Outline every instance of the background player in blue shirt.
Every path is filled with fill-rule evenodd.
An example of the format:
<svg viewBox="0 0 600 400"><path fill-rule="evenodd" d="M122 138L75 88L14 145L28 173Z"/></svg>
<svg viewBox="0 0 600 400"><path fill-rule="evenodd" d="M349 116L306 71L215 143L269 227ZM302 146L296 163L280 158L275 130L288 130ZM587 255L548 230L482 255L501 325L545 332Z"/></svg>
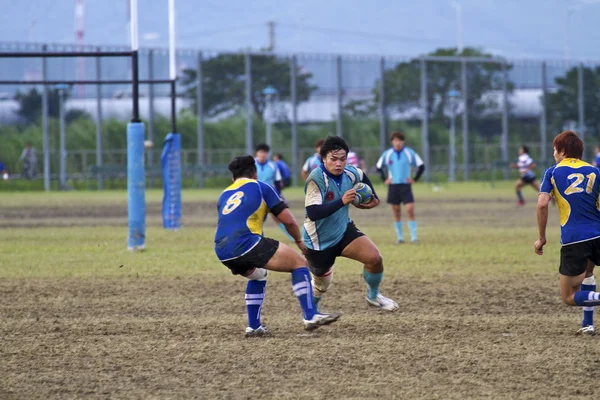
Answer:
<svg viewBox="0 0 600 400"><path fill-rule="evenodd" d="M600 146L596 146L594 151L595 157L595 158L592 164L596 167L600 167Z"/></svg>
<svg viewBox="0 0 600 400"><path fill-rule="evenodd" d="M404 243L400 204L404 203L408 218L408 225L411 237L413 243L417 242L417 224L414 211L414 197L412 191L411 185L419 180L425 168L424 163L417 153L412 149L405 146L405 136L403 132L396 131L392 133L390 138L392 147L384 152L377 163L377 169L387 171L386 185L389 185L387 202L391 205L393 212L395 221L394 225L397 236L397 243ZM416 174L411 178L411 168L417 168Z"/></svg>
<svg viewBox="0 0 600 400"><path fill-rule="evenodd" d="M246 300L249 326L246 330L246 336L262 336L270 333L260 322L260 314L265 295L267 271L291 272L293 290L300 303L303 312L305 329L310 330L333 322L339 318L339 314L318 314L311 298L312 288L310 275L305 258L285 244L272 239L263 237L263 222L269 212L278 217L284 224L301 251L306 252L297 223L285 204L272 187L262 182L256 180L257 176L255 161L252 156L236 157L228 166L233 176L233 183L221 195L218 201L218 222L215 237L215 252L220 261L234 273L248 278L245 296Z"/></svg>
<svg viewBox="0 0 600 400"><path fill-rule="evenodd" d="M273 156L273 160L276 164L280 172L282 179L282 189L291 186L291 172L288 165L284 160L282 154L278 153Z"/></svg>
<svg viewBox="0 0 600 400"><path fill-rule="evenodd" d="M322 164L321 157L320 153L322 144L324 143L324 139L318 139L315 144L315 154L307 159L304 164L301 173L302 177L306 182L306 180L311 172Z"/></svg>
<svg viewBox="0 0 600 400"><path fill-rule="evenodd" d="M308 249L306 255L313 278L314 303L316 307L322 296L327 290L333 280L333 266L338 255L364 263L363 277L367 285L367 303L382 310L393 311L399 307L397 303L379 293L379 288L383 275L383 262L380 252L370 239L358 230L349 216L349 205L356 196L356 192L352 187L359 182L363 182L369 186L373 192L372 200L367 204L356 206L362 209L369 209L379 205L379 200L368 177L359 169L346 165L347 155L350 149L342 137L327 137L321 148L322 165L310 173L305 185L305 198L306 216L303 228L304 242Z"/></svg>
<svg viewBox="0 0 600 400"><path fill-rule="evenodd" d="M546 230L548 215L548 205L552 195L556 200L560 217L561 232L560 281L560 290L563 301L569 306L584 306L582 327L577 333L594 334L593 319L593 306L600 305L600 293L596 292L596 284L593 275L594 266L600 264L600 213L598 209L600 178L600 171L595 167L581 160L583 152L583 143L574 131L565 131L558 135L553 141L556 164L545 171L538 197L537 213L539 236L533 247L537 255L543 255L543 248L546 243Z"/></svg>

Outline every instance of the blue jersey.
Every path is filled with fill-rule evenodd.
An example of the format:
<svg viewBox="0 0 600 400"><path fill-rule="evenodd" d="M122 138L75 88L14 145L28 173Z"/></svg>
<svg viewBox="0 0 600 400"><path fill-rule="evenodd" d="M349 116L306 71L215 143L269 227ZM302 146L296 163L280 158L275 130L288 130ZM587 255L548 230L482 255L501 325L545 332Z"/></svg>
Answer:
<svg viewBox="0 0 600 400"><path fill-rule="evenodd" d="M216 254L220 261L225 261L240 257L252 249L261 240L263 229L263 223L269 211L277 213L286 208L275 189L262 182L246 178L239 178L221 194L218 203L218 222L214 241Z"/></svg>
<svg viewBox="0 0 600 400"><path fill-rule="evenodd" d="M595 157L595 162L596 166L600 168L600 153L597 153Z"/></svg>
<svg viewBox="0 0 600 400"><path fill-rule="evenodd" d="M258 177L259 181L266 183L271 186L275 186L275 182L282 180L281 175L277 166L273 161L267 161L266 163L262 164L256 161L256 165Z"/></svg>
<svg viewBox="0 0 600 400"><path fill-rule="evenodd" d="M392 148L385 151L381 156L377 163L377 168L381 169L386 166L388 173L388 178L392 178L392 184L408 183L407 181L410 177L411 167L419 167L423 165L423 161L415 151L407 147L403 147L400 151L396 151Z"/></svg>
<svg viewBox="0 0 600 400"><path fill-rule="evenodd" d="M321 158L319 154L314 154L314 155L308 158L303 166L303 171L308 172L310 173L322 164L322 162Z"/></svg>
<svg viewBox="0 0 600 400"><path fill-rule="evenodd" d="M561 234L561 244L566 245L589 240L600 237L600 212L598 208L598 203L600 179L599 180L600 171L595 167L579 159L567 158L545 171L539 193L547 193L553 195L556 199L560 216Z"/></svg>
<svg viewBox="0 0 600 400"><path fill-rule="evenodd" d="M289 179L291 178L291 174L290 170L288 166L283 160L280 160L276 162L277 166L279 169L281 176L285 181L285 179Z"/></svg>
<svg viewBox="0 0 600 400"><path fill-rule="evenodd" d="M305 186L305 207L326 204L335 202L341 199L346 191L352 189L355 183L362 181L363 173L360 169L347 165L344 171L340 176L336 177L326 171L323 166L314 170L308 177ZM342 207L330 216L316 221L312 221L306 216L303 228L303 241L309 249L321 251L334 246L342 239L347 228L348 223L352 221L349 216L349 204Z"/></svg>

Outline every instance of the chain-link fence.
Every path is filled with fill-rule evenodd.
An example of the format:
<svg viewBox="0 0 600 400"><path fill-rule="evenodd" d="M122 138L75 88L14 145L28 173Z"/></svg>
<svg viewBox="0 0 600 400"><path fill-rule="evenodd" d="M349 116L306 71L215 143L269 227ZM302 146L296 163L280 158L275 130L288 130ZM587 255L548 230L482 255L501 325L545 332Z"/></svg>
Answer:
<svg viewBox="0 0 600 400"><path fill-rule="evenodd" d="M528 145L532 157L543 167L552 164L552 138L563 129L576 129L587 143L585 158L590 161L597 137L600 102L598 92L600 69L595 63L568 64L562 61L511 60L485 56L468 49L460 57L449 55L418 57L340 56L335 55L210 52L183 49L177 52L178 77L177 92L178 131L182 135L183 165L199 166L200 175L192 178L202 185L207 176L223 173L223 167L235 155L252 152L257 143L266 142L292 167L294 182L299 183L299 171L304 160L312 154L314 141L329 135L343 135L369 168L373 168L381 152L388 147L389 132L400 129L406 133L408 146L416 150L426 162L426 179L438 181L486 179L497 169L505 178L509 176L508 162L515 159L520 145ZM67 146L66 162L69 178L93 178L90 171L98 162L97 155L102 154L102 165L126 165L126 145L125 124L130 116L131 86L123 83L98 86L71 86L64 99ZM0 85L0 159L11 174L21 172L24 164L18 159L27 141L35 148L42 149L42 124L47 123L50 130L51 172L57 171L60 160L57 144L60 121L56 108L59 93L56 87L49 87L49 121L40 120L40 85ZM63 59L48 59L46 74L47 80L131 80L131 67L126 59ZM148 138L156 144L147 154L147 166L158 164L163 137L170 131L169 116L170 109L169 84L141 84L140 89L140 114L147 124ZM168 79L168 52L163 49L141 49L139 55L139 78L146 81ZM0 59L0 80L42 80L40 59ZM0 44L0 51L40 51L42 45ZM82 50L72 46L46 46L47 52ZM86 51L124 50L104 47L88 47ZM37 171L44 168L38 157Z"/></svg>

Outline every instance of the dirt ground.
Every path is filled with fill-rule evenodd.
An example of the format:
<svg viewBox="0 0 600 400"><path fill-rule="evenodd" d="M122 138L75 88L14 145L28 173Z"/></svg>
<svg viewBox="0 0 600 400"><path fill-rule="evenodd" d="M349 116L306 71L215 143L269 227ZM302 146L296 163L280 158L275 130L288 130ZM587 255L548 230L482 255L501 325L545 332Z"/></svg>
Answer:
<svg viewBox="0 0 600 400"><path fill-rule="evenodd" d="M323 303L323 309L344 313L339 323L308 333L302 330L301 314L286 276L270 279L262 318L275 335L267 339L245 339L244 280L222 276L169 278L0 280L0 399L97 398L307 399L494 398L583 398L598 393L595 374L600 362L599 338L574 336L580 310L563 307L557 294L555 274L523 273L517 278L498 275L449 275L434 280L406 278L392 272L384 279L385 294L399 301L401 310L393 314L374 311L364 304L364 284L360 274L339 275ZM23 226L57 226L122 224L127 209L109 206L89 208L14 208L0 212L0 227ZM433 202L424 201L419 205L423 222L476 220L482 226L493 223L503 227L518 223L524 217L516 213L500 215L509 200L499 200L497 210L473 201L466 210L461 200L453 200L441 208ZM214 219L214 204L197 204L184 207L190 225ZM381 209L363 218L362 223L388 223L390 210ZM150 204L149 215L159 209L159 204ZM150 217L150 224L159 224L159 216ZM296 212L301 204L292 204Z"/></svg>

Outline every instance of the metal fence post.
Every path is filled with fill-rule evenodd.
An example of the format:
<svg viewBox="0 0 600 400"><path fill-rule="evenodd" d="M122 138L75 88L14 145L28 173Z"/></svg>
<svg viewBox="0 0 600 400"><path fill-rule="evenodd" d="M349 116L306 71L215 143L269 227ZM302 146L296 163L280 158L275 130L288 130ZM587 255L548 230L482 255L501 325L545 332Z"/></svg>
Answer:
<svg viewBox="0 0 600 400"><path fill-rule="evenodd" d="M507 85L508 77L508 70L506 62L503 62L502 67L503 76L502 85L502 130L501 145L502 161L507 164L508 161L508 89ZM504 173L504 180L508 179L508 175L509 171L507 166L503 167Z"/></svg>
<svg viewBox="0 0 600 400"><path fill-rule="evenodd" d="M148 91L149 110L148 121L148 135L149 139L153 144L155 139L154 122L154 91L153 84L149 82ZM150 81L154 79L153 51L151 48L148 53L148 78ZM154 164L152 148L148 150L148 165L151 166ZM154 186L154 179L152 176L150 179L150 187L153 188Z"/></svg>
<svg viewBox="0 0 600 400"><path fill-rule="evenodd" d="M42 86L42 112L43 146L43 163L44 187L45 191L50 191L50 146L49 123L48 89L46 84ZM44 56L42 59L42 80L47 81L47 61ZM42 45L42 51L47 51L47 45Z"/></svg>
<svg viewBox="0 0 600 400"><path fill-rule="evenodd" d="M578 133L582 141L585 143L585 119L584 106L585 108L584 99L584 75L583 64L580 63L577 68L577 94L578 116ZM584 160L585 158L585 147L584 145Z"/></svg>
<svg viewBox="0 0 600 400"><path fill-rule="evenodd" d="M468 110L468 92L467 69L467 62L463 59L461 62L461 87L463 103L462 126L462 138L463 142L462 146L463 156L463 180L468 182L469 178L470 159L469 161L469 128L468 121L469 117Z"/></svg>
<svg viewBox="0 0 600 400"><path fill-rule="evenodd" d="M336 59L336 66L337 96L337 128L336 132L337 136L343 136L343 123L342 119L343 105L342 70L342 58L338 55Z"/></svg>
<svg viewBox="0 0 600 400"><path fill-rule="evenodd" d="M421 58L421 75L420 73L421 81L421 100L420 98L422 113L422 139L423 159L425 166L425 181L429 183L430 175L429 144L428 133L428 107L427 84L427 63L425 58Z"/></svg>
<svg viewBox="0 0 600 400"><path fill-rule="evenodd" d="M65 116L65 107L64 88L58 89L59 103L59 190L66 190L66 158L67 154L66 147Z"/></svg>
<svg viewBox="0 0 600 400"><path fill-rule="evenodd" d="M249 53L245 53L245 83L246 105L246 151L249 155L253 154L253 118L252 95L251 91L252 89L251 58Z"/></svg>
<svg viewBox="0 0 600 400"><path fill-rule="evenodd" d="M297 171L299 170L298 149L297 120L297 60L296 55L292 56L290 68L291 70L291 92L292 114L291 128L292 140L292 170L294 171L292 175L292 181L294 186L298 186L298 175Z"/></svg>
<svg viewBox="0 0 600 400"><path fill-rule="evenodd" d="M380 61L380 75L379 98L379 113L380 125L379 129L380 137L380 142L379 146L381 154L385 151L387 142L387 118L385 92L385 59L383 56Z"/></svg>
<svg viewBox="0 0 600 400"><path fill-rule="evenodd" d="M548 167L547 140L547 96L548 92L547 83L547 71L546 62L542 62L541 68L542 90L541 102L542 110L541 108L540 127L540 133L541 151L540 155L541 159L544 164L543 167L546 168Z"/></svg>
<svg viewBox="0 0 600 400"><path fill-rule="evenodd" d="M99 83L96 87L97 105L96 137L96 166L100 168L103 164L103 125L102 121L103 117L102 102L102 87ZM102 76L101 69L101 58L96 56L96 80L100 81ZM103 177L101 173L98 173L96 177L97 181L97 186L98 190L103 190Z"/></svg>
<svg viewBox="0 0 600 400"><path fill-rule="evenodd" d="M198 52L197 59L197 88L196 92L197 108L197 114L198 118L197 125L197 163L201 170L199 177L199 185L202 189L205 185L204 178L205 171L204 170L205 165L204 152L204 122L203 99L203 70L202 66L203 62L203 56L202 52Z"/></svg>

